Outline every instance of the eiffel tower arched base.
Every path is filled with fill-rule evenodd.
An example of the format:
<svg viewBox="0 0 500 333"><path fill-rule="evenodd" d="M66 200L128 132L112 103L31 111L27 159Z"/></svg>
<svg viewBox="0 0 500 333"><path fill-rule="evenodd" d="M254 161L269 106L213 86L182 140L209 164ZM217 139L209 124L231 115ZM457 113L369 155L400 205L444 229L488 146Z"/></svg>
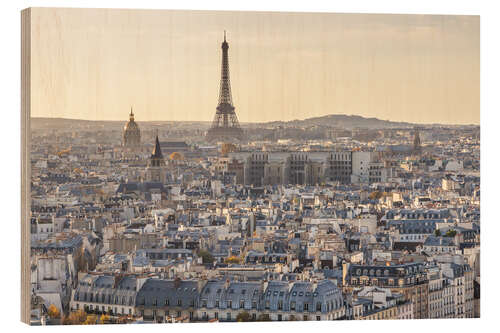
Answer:
<svg viewBox="0 0 500 333"><path fill-rule="evenodd" d="M229 142L242 141L244 138L244 134L242 129L238 127L213 127L208 130L206 137L207 141L214 142L220 141L223 142Z"/></svg>

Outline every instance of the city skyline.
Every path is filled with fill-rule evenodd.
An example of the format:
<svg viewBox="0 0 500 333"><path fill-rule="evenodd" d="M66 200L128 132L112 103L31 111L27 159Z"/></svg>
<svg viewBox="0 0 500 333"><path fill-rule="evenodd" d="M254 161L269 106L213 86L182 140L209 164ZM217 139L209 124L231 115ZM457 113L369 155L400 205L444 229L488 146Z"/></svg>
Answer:
<svg viewBox="0 0 500 333"><path fill-rule="evenodd" d="M80 325L115 324L449 319L481 318L481 129L479 123L479 17L470 16L329 14L71 9L34 9L22 11L22 116L21 121L22 321L31 325Z"/></svg>
<svg viewBox="0 0 500 333"><path fill-rule="evenodd" d="M84 10L37 8L33 11L33 34L32 81L32 116L94 120L125 120L132 105L138 121L212 121L217 102L223 30L227 30L233 95L236 114L242 123L303 119L333 114L357 115L369 118L416 123L479 124L479 16L299 13L119 10L91 9Z"/></svg>

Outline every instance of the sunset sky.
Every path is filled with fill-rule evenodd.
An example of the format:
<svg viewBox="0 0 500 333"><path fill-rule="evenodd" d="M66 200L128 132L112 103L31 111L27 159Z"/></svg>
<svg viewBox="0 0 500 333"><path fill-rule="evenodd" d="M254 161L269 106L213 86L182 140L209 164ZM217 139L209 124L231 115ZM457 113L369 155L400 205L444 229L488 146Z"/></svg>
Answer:
<svg viewBox="0 0 500 333"><path fill-rule="evenodd" d="M143 10L65 9L37 8L32 11L32 91L31 111L33 117L59 117L98 120L127 120L131 105L139 122L152 120L209 121L213 119L218 96L223 30L227 31L233 102L240 122L257 122L302 119L330 114L351 114L390 120L424 123L479 124L479 16L280 13Z"/></svg>

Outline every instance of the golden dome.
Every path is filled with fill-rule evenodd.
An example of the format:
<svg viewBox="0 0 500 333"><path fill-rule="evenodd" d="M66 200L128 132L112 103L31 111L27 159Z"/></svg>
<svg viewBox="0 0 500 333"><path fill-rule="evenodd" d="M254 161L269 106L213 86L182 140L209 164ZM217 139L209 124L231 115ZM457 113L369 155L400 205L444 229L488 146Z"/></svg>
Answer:
<svg viewBox="0 0 500 333"><path fill-rule="evenodd" d="M140 144L140 131L139 127L135 121L133 112L131 107L131 111L129 116L129 120L124 127L123 138L123 145L129 147L139 146Z"/></svg>
<svg viewBox="0 0 500 333"><path fill-rule="evenodd" d="M177 152L172 152L174 153L170 154L169 158L172 160L183 160L184 158L184 157L181 153Z"/></svg>

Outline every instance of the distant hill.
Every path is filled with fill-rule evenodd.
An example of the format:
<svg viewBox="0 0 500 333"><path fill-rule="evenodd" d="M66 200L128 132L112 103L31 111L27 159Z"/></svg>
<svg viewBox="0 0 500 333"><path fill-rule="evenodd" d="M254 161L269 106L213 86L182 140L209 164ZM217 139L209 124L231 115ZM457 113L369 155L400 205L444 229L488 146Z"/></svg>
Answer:
<svg viewBox="0 0 500 333"><path fill-rule="evenodd" d="M414 124L406 122L396 122L374 118L366 118L361 116L353 115L332 114L332 115L310 118L302 120L295 120L283 122L284 121L278 121L266 123L266 125L273 126L283 126L287 127L292 126L300 127L319 126L337 127L340 128L350 129L358 127L365 128L387 128L412 127L416 125Z"/></svg>

